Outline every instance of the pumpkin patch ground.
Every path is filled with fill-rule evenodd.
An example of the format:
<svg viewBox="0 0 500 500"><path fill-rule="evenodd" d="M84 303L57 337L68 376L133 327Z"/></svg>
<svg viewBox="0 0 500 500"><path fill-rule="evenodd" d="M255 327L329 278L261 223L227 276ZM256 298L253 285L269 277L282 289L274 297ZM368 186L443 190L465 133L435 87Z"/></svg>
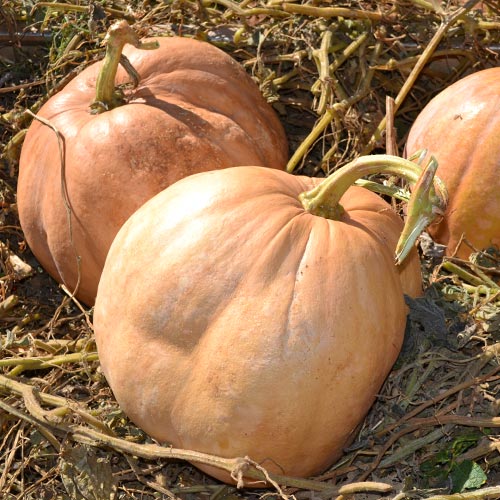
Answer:
<svg viewBox="0 0 500 500"><path fill-rule="evenodd" d="M375 154L403 155L407 135L420 112L433 97L467 75L500 65L500 9L496 1L363 1L329 2L283 1L108 1L65 3L7 0L0 8L0 499L220 499L416 499L500 498L500 250L493 247L460 258L424 234L417 241L424 291L405 298L408 311L404 341L397 359L362 423L356 427L338 459L312 478L283 475L278 464L243 456L221 457L159 443L130 421L118 404L101 367L93 330L94 310L71 296L71 291L57 284L35 259L20 225L17 202L20 154L26 131L42 106L86 68L104 57L106 32L117 20L126 20L140 38L182 36L211 44L231 56L247 73L282 124L288 143L288 173L323 178L361 156ZM140 265L135 261L128 266L120 262L124 277L114 297L108 278L107 291L115 303L121 296L134 297L129 308L155 318L153 304ZM326 398L328 388L315 384L313 398L272 393L258 395L279 419L280 408L298 408L306 416L310 402ZM393 209L403 217L409 188L402 180L373 174L364 184L376 183ZM366 315L366 301L390 296L387 290L373 285L364 299L348 305L344 315ZM228 362L242 360L242 345L226 345L226 364L215 374L230 391ZM197 393L192 390L182 398L190 404L177 413L177 428L188 428L197 404ZM272 353L256 352L244 360L253 375ZM307 374L307 367L292 364L279 376L286 380ZM343 373L359 373L364 367L350 355L343 365ZM193 313L198 323L206 320L185 304L175 304L178 317ZM441 142L471 145L442 132L432 145L437 149ZM498 144L496 175L477 184L493 186L500 173L500 148ZM354 276L361 276L369 259L358 259ZM473 231L480 231L485 217L479 212ZM120 364L107 346L106 363ZM252 428L241 431L248 442L258 430ZM270 319L273 313L261 294L262 308ZM199 285L205 289L211 278L209 268ZM149 266L154 269L162 255L156 251ZM231 108L249 110L235 99ZM228 95L239 95L234 81ZM345 282L346 294L358 284ZM258 232L266 225L250 220ZM232 485L213 478L233 478ZM341 393L349 393L347 376ZM497 199L479 206L498 206ZM317 456L303 461L322 463ZM173 373L164 367L165 381ZM131 83L121 86L126 95Z"/></svg>

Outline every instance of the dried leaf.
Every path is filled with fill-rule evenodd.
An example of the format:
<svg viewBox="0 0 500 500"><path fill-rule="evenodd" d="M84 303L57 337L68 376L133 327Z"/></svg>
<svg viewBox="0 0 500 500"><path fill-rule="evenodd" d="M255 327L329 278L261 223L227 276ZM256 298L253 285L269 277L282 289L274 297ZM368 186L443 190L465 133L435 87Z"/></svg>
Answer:
<svg viewBox="0 0 500 500"><path fill-rule="evenodd" d="M443 311L430 297L423 297L415 299L405 295L405 300L409 308L408 320L405 335L404 341L400 356L396 364L397 367L406 360L415 358L420 351L427 349L431 346L448 346L448 333L445 316Z"/></svg>
<svg viewBox="0 0 500 500"><path fill-rule="evenodd" d="M34 272L33 268L19 257L2 242L0 240L0 256L6 260L12 271L14 279L19 280L26 278L32 275Z"/></svg>
<svg viewBox="0 0 500 500"><path fill-rule="evenodd" d="M113 477L110 463L107 458L98 458L95 453L91 449L84 446L76 446L72 447L66 447L62 453L60 461L60 472L63 484L72 500L100 500L104 499L114 500L116 493L116 485Z"/></svg>
<svg viewBox="0 0 500 500"><path fill-rule="evenodd" d="M443 311L430 297L425 297L414 299L406 296L405 301L410 308L409 317L411 322L418 325L423 332L424 337L432 339L441 344L447 344L447 330L445 316Z"/></svg>

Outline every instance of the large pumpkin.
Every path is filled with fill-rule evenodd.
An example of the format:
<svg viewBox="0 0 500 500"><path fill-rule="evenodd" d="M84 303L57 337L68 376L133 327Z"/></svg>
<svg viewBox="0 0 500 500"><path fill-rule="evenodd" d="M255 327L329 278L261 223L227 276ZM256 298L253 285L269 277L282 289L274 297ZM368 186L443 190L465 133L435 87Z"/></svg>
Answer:
<svg viewBox="0 0 500 500"><path fill-rule="evenodd" d="M400 351L407 314L403 293L415 296L421 293L420 265L415 248L400 268L394 264L394 252L403 224L388 204L378 196L360 187L351 187L341 198L342 209L334 211L336 220L313 214L300 203L298 195L317 186L321 180L258 167L239 167L194 175L177 182L146 203L122 226L108 254L95 305L94 326L101 367L121 407L134 422L159 441L225 457L248 456L273 472L304 477L322 471L341 455L343 447L351 441ZM230 475L208 465L200 468L227 482ZM317 205L322 212L329 201Z"/></svg>
<svg viewBox="0 0 500 500"><path fill-rule="evenodd" d="M79 281L76 296L89 305L94 302L98 282L108 249L116 233L126 219L149 198L182 177L201 171L245 164L284 168L287 160L287 144L283 129L273 110L265 101L253 81L231 57L208 43L179 37L158 38L159 49L144 51L128 45L123 52L139 75L139 86L126 92L126 104L92 115L90 107L96 97L96 82L102 63L96 63L88 67L42 107L38 116L47 121L63 136L65 167L61 166L58 137L51 127L35 119L28 131L21 154L18 188L18 201L20 221L27 241L37 259L52 276L73 291ZM115 35L125 33L127 42L134 43L133 34L124 21L113 27ZM126 72L120 68L115 83L122 84L128 80ZM114 77L111 82L111 98L114 84Z"/></svg>
<svg viewBox="0 0 500 500"><path fill-rule="evenodd" d="M492 245L500 245L500 68L491 68L467 76L442 91L426 105L415 121L409 133L405 151L409 155L421 149L426 149L436 157L439 164L437 174L444 182L449 192L449 204L443 218L428 227L428 231L436 241L447 246L447 255L455 253L463 235L478 251ZM456 255L467 259L472 250L465 242L458 247Z"/></svg>

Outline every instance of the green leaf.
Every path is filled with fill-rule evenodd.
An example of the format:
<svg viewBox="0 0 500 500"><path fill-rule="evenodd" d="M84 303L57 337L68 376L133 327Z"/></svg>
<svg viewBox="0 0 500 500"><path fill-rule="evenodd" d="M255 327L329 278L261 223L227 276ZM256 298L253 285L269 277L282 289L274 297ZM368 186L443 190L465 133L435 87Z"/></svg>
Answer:
<svg viewBox="0 0 500 500"><path fill-rule="evenodd" d="M471 431L471 432L458 436L453 442L451 448L452 453L453 457L457 457L466 451L473 446L477 444L479 440L484 434L476 431Z"/></svg>
<svg viewBox="0 0 500 500"><path fill-rule="evenodd" d="M452 493L460 493L468 489L475 489L480 487L487 481L487 477L483 470L477 463L470 460L465 460L454 467L450 475L453 487Z"/></svg>

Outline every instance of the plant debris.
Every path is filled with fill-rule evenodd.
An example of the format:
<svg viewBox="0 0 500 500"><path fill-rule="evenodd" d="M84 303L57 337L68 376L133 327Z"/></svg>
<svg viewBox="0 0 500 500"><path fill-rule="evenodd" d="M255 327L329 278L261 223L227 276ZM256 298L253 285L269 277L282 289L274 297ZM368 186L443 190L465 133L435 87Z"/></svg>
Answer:
<svg viewBox="0 0 500 500"><path fill-rule="evenodd" d="M417 114L437 92L469 73L500 64L500 9L497 1L417 0L321 2L285 0L131 0L99 0L75 3L5 0L0 8L0 497L6 500L22 499L243 499L412 498L439 499L500 498L500 254L497 248L473 255L469 261L443 257L443 251L424 235L421 239L422 266L426 285L425 297L408 301L410 311L404 350L352 445L341 460L317 478L301 479L270 475L247 457L220 460L243 484L237 489L208 477L186 461L193 453L158 445L130 422L116 403L101 372L92 331L92 313L73 300L40 267L27 246L20 228L15 201L18 157L26 129L42 104L89 64L103 57L102 40L111 22L126 18L141 36L188 36L208 41L229 53L247 70L279 114L290 143L289 171L323 177L360 155L375 152L401 153L406 133ZM258 489L263 478L272 486L268 489ZM251 476L257 488L247 488Z"/></svg>

